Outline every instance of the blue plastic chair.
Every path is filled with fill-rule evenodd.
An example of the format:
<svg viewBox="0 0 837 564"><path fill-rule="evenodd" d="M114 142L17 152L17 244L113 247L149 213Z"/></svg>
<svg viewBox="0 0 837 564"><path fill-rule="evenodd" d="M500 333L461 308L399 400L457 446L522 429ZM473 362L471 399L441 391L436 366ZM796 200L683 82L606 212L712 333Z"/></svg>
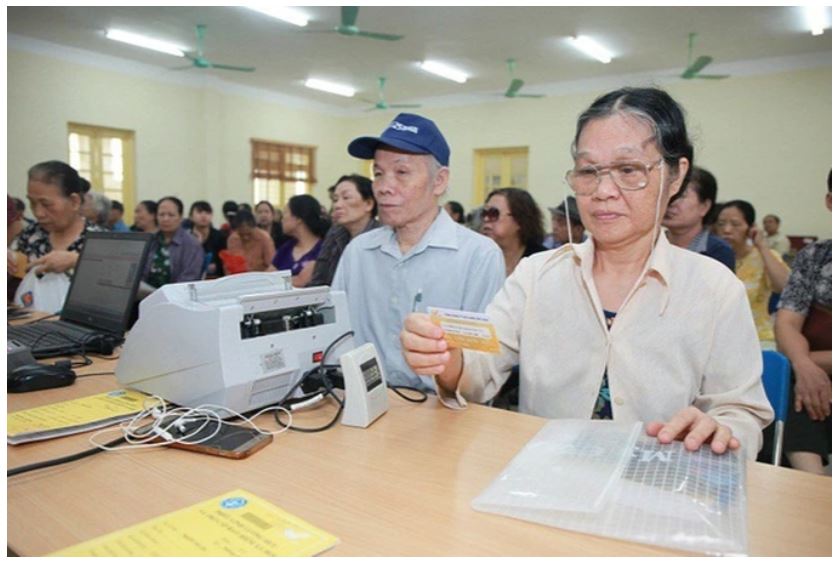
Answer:
<svg viewBox="0 0 837 564"><path fill-rule="evenodd" d="M778 466L781 462L784 426L786 421L789 407L791 372L790 362L787 357L778 352L763 350L762 354L763 358L763 368L762 381L766 394L775 414L775 425L772 458L773 464Z"/></svg>

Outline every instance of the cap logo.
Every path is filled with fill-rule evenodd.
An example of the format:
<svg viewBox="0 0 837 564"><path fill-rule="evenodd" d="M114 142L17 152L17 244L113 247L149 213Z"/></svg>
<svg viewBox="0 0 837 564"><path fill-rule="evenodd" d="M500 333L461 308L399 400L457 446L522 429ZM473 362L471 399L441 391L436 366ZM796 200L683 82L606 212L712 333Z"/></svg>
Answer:
<svg viewBox="0 0 837 564"><path fill-rule="evenodd" d="M418 127L414 126L408 126L401 123L397 121L393 121L390 126L390 128L400 131L405 131L410 132L414 134L418 134Z"/></svg>

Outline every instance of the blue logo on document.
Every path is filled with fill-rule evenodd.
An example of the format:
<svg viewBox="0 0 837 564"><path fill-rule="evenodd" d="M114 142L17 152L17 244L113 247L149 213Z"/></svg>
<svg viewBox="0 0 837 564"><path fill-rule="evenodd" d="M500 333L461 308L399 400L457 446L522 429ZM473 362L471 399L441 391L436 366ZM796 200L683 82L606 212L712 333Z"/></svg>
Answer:
<svg viewBox="0 0 837 564"><path fill-rule="evenodd" d="M109 397L121 397L127 394L125 390L116 390L114 391L110 392L106 395Z"/></svg>
<svg viewBox="0 0 837 564"><path fill-rule="evenodd" d="M222 500L221 507L225 509L237 509L243 507L247 504L247 500L242 497L233 497Z"/></svg>

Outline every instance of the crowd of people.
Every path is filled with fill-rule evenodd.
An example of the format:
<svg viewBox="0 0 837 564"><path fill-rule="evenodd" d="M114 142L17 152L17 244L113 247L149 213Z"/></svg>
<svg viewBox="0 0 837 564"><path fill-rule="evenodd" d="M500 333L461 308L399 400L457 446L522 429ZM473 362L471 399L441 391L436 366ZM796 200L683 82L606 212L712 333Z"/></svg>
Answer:
<svg viewBox="0 0 837 564"><path fill-rule="evenodd" d="M87 232L104 229L155 233L143 280L152 286L255 271L290 270L294 286L328 285L346 292L356 341L375 343L390 383L428 390L449 408L464 409L469 401L490 402L502 396L519 411L550 418L591 418L646 422L646 432L664 443L679 439L692 451L707 442L716 453L738 448L754 459L773 413L761 383L761 350L777 348L789 357L795 374L792 413L787 425L785 453L792 466L820 473L830 452L831 366L831 240L819 241L799 252L794 261L777 214L765 214L759 230L754 205L736 198L719 202L719 182L708 169L696 166L682 108L666 92L653 88L622 88L599 97L578 119L572 150L573 168L564 175L570 194L550 209L551 230L546 232L542 209L527 190L511 186L490 191L481 207L469 215L458 201L441 202L448 189L450 148L436 124L422 116L400 113L379 137L361 137L348 144L349 155L374 162L372 179L352 173L341 177L329 190L330 211L310 194L292 196L280 211L268 200L255 204L224 202L222 226L213 226L213 208L206 200L193 202L186 217L182 200L173 196L138 203L130 229L123 222L124 207L96 193L70 165L52 160L29 169L27 195L35 220L25 219L21 202L8 201L8 273L22 275L27 271L72 274ZM502 351L496 355L448 347L442 329L430 321L425 306L486 313L496 328ZM830 173L826 204L831 209Z"/></svg>

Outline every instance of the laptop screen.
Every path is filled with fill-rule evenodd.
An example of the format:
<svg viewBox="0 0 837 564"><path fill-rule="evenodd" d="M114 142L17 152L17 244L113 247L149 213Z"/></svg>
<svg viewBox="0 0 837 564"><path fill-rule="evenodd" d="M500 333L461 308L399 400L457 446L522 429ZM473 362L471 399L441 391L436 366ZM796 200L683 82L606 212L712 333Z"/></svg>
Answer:
<svg viewBox="0 0 837 564"><path fill-rule="evenodd" d="M102 331L121 335L125 332L142 274L150 240L154 235L143 233L88 232L61 315L62 321L69 321Z"/></svg>

